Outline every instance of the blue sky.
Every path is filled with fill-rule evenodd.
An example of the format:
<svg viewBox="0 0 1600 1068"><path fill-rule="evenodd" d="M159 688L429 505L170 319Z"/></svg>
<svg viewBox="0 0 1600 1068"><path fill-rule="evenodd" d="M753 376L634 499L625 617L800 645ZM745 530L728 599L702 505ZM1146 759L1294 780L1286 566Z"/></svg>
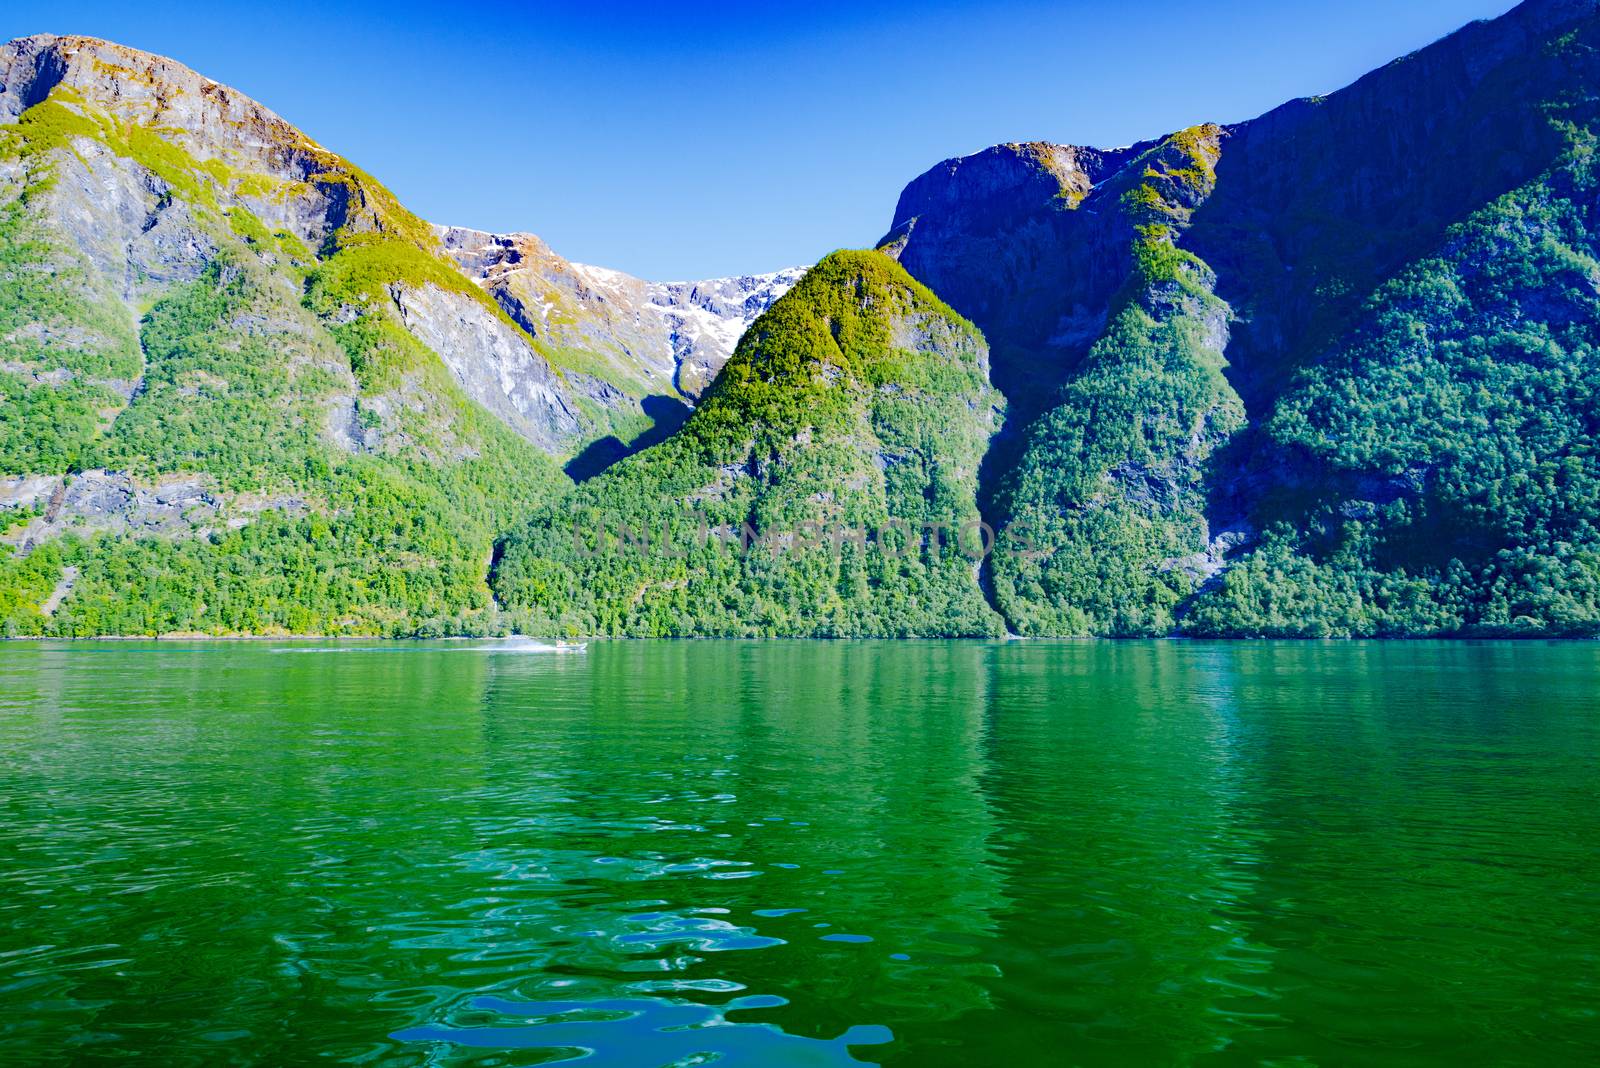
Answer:
<svg viewBox="0 0 1600 1068"><path fill-rule="evenodd" d="M165 54L248 93L389 184L412 209L436 222L539 233L567 257L662 280L750 272L812 261L833 247L870 245L886 229L902 185L940 160L1002 141L1040 139L1100 145L1122 144L1200 122L1246 119L1292 97L1328 91L1469 21L1502 13L1512 0L1328 0L1312 5L1269 0L972 3L937 0L897 5L825 0L779 5L716 3L307 3L291 0L255 4L8 0L0 12L0 39L36 32L85 33Z"/></svg>

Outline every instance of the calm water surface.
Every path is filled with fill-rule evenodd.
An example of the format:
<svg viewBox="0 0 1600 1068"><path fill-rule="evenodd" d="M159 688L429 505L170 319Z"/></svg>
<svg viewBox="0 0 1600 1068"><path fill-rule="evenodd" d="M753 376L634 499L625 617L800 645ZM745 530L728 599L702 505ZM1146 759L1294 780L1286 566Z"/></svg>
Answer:
<svg viewBox="0 0 1600 1068"><path fill-rule="evenodd" d="M1600 645L1075 643L594 643L582 657L491 651L461 643L337 646L125 644L0 644L0 1063L45 1065L120 1059L164 1064L305 1063L639 1066L1280 1064L1592 1064L1600 1054Z"/></svg>

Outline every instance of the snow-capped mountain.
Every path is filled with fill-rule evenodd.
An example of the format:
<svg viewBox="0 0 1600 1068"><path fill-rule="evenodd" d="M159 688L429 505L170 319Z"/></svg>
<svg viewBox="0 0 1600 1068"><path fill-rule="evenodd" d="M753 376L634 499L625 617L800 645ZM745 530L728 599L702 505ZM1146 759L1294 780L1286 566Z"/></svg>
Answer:
<svg viewBox="0 0 1600 1068"><path fill-rule="evenodd" d="M636 395L664 394L691 400L698 398L716 375L749 325L805 273L806 267L793 267L771 273L695 281L649 282L613 269L571 262L552 251L541 238L527 233L499 234L447 226L439 229L441 239L458 264L493 296L512 318L557 353L584 354L584 367L569 367L569 373L588 374Z"/></svg>
<svg viewBox="0 0 1600 1068"><path fill-rule="evenodd" d="M793 267L770 273L681 282L650 283L650 306L658 312L667 328L677 366L677 385L686 396L698 396L713 380L748 326L805 275L805 267Z"/></svg>

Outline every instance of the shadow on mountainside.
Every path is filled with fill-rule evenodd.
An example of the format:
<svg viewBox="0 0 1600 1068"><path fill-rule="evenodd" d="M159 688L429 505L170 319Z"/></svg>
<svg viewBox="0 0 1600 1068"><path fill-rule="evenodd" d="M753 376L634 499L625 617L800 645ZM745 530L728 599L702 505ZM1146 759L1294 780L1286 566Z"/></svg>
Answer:
<svg viewBox="0 0 1600 1068"><path fill-rule="evenodd" d="M644 398L641 402L642 411L652 420L652 425L629 443L611 434L590 444L564 466L565 473L576 482L583 482L598 475L624 458L663 441L679 429L693 411L691 407L676 399L659 395Z"/></svg>

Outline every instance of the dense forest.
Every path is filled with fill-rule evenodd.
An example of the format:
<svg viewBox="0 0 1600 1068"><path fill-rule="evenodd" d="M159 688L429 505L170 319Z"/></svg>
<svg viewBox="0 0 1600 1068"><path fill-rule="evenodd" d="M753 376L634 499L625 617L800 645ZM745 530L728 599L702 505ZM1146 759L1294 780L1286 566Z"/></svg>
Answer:
<svg viewBox="0 0 1600 1068"><path fill-rule="evenodd" d="M1297 375L1262 427L1259 450L1286 472L1259 505L1263 536L1194 605L1185 626L1192 633L1321 636L1417 634L1588 635L1600 632L1600 465L1595 451L1600 419L1600 258L1595 204L1600 193L1593 134L1575 127L1570 150L1548 174L1506 195L1450 230L1438 251L1379 287L1355 327L1326 357Z"/></svg>
<svg viewBox="0 0 1600 1068"><path fill-rule="evenodd" d="M493 586L506 607L528 613L526 624L540 632L650 636L907 636L999 634L1002 622L983 600L976 579L983 538L976 503L977 469L995 421L996 394L986 380L987 351L979 334L888 258L876 252L838 252L824 259L755 323L686 425L670 439L619 464L547 508L505 541Z"/></svg>

